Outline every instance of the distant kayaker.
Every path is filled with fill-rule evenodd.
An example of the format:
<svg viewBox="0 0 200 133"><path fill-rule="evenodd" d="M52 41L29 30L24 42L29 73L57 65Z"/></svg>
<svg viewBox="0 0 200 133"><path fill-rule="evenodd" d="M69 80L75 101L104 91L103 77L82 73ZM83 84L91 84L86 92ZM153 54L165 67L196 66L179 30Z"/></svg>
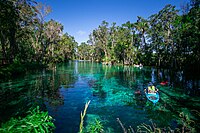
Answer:
<svg viewBox="0 0 200 133"><path fill-rule="evenodd" d="M138 90L134 92L135 94L140 95L141 95L141 91L139 90Z"/></svg>
<svg viewBox="0 0 200 133"><path fill-rule="evenodd" d="M168 81L163 81L159 84L163 85L167 85L168 83Z"/></svg>

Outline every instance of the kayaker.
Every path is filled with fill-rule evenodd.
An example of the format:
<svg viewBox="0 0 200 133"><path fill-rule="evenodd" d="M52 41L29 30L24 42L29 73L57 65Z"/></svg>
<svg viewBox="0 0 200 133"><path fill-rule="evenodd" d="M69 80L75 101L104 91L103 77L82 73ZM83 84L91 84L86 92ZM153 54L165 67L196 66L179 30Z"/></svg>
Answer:
<svg viewBox="0 0 200 133"><path fill-rule="evenodd" d="M163 81L159 84L163 85L167 85L168 83L168 81Z"/></svg>
<svg viewBox="0 0 200 133"><path fill-rule="evenodd" d="M148 93L155 93L159 90L153 85L152 86L148 86Z"/></svg>

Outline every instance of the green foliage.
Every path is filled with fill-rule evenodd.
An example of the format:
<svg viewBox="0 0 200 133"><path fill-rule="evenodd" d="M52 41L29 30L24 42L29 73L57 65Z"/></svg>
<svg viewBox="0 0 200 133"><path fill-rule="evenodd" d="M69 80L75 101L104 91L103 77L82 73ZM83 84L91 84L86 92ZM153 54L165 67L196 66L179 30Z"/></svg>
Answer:
<svg viewBox="0 0 200 133"><path fill-rule="evenodd" d="M3 63L1 65L7 64L11 64L16 61L20 63L34 62L38 62L41 64L46 64L54 62L63 62L67 60L75 58L75 51L77 44L72 36L67 34L63 34L63 25L60 23L52 19L48 21L44 21L46 16L51 12L51 8L40 3L34 1L25 0L21 2L10 0L0 1L0 57Z"/></svg>
<svg viewBox="0 0 200 133"><path fill-rule="evenodd" d="M92 52L92 46L85 43L80 43L82 44L78 46L78 59L83 60L94 60L91 58Z"/></svg>
<svg viewBox="0 0 200 133"><path fill-rule="evenodd" d="M86 102L84 109L83 113L82 111L81 114L81 119L79 127L79 133L85 133L83 132L92 133L100 133L104 132L103 127L103 126L100 120L96 119L95 120L95 121L88 124L87 128L84 128L84 119L86 115L88 106L89 106L90 102L89 100L88 102Z"/></svg>
<svg viewBox="0 0 200 133"><path fill-rule="evenodd" d="M190 6L185 14L178 15L178 10L172 5L167 5L161 10L157 13L152 15L147 19L140 17L139 16L137 22L133 23L129 21L125 23L120 26L116 26L116 23L110 26L106 21L103 21L101 25L90 34L90 38L89 43L91 52L90 54L92 59L98 61L102 61L106 63L113 62L110 64L118 63L127 64L127 65L143 63L145 65L154 65L164 67L170 67L174 69L181 69L185 66L195 66L199 67L198 62L200 61L199 48L199 33L200 35L199 24L200 15L199 1L192 0ZM85 45L82 50L83 51L89 48L86 46Z"/></svg>
<svg viewBox="0 0 200 133"><path fill-rule="evenodd" d="M0 57L3 61L3 64L11 64L16 60L21 63L32 62L39 62L43 64L62 62L75 59L91 60L100 62L102 61L108 64L120 63L129 65L142 63L145 65L154 65L174 68L193 65L196 66L200 60L199 34L200 10L198 0L191 0L190 6L188 7L188 11L181 15L178 15L178 12L173 5L166 5L162 10L146 19L139 16L137 22L132 23L129 21L118 27L114 22L110 26L108 22L104 21L90 34L88 43L83 43L77 47L77 43L73 37L67 34L63 34L63 25L60 23L52 19L46 22L45 18L51 11L50 7L34 1L25 0L22 2L9 0L5 1L0 1L0 9L1 13L0 18Z"/></svg>
<svg viewBox="0 0 200 133"><path fill-rule="evenodd" d="M104 132L103 127L103 125L100 120L96 119L95 118L95 122L91 123L89 123L87 131L89 133L100 133Z"/></svg>
<svg viewBox="0 0 200 133"><path fill-rule="evenodd" d="M82 43L78 48L78 52L76 52L77 48L77 43L73 37L67 34L63 34L63 25L52 19L47 22L44 21L46 16L51 12L51 8L40 3L39 4L34 1L17 2L9 0L0 2L1 11L0 24L1 28L0 41L1 46L0 49L1 52L0 57L4 60L4 64L12 64L16 59L21 63L37 61L44 64L62 62L69 60L76 59L90 60L99 62L103 61L107 64L111 64L120 63L129 65L142 63L145 65L153 65L176 68L191 65L196 66L200 60L199 49L199 22L200 17L199 14L200 10L198 1L192 0L188 10L184 15L178 15L178 12L173 5L167 5L157 13L152 15L147 20L139 16L137 22L133 23L129 21L120 26L116 26L116 23L109 24L108 22L104 21L90 34L88 43Z"/></svg>
<svg viewBox="0 0 200 133"><path fill-rule="evenodd" d="M40 111L39 106L36 107L36 108L30 111L29 111L27 116L23 118L19 117L20 118L12 118L8 121L7 122L2 124L0 130L1 133L7 133L7 132L12 133L16 133L23 132L21 133L32 132L36 132L34 133L43 132L41 133L48 132L52 132L55 127L52 121L53 120L51 116L48 115L48 112L46 112Z"/></svg>

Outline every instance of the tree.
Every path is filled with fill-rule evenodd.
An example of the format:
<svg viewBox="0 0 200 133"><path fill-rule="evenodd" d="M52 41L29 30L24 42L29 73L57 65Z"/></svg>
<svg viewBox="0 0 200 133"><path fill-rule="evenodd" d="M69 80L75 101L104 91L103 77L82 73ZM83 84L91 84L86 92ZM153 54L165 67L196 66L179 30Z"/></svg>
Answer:
<svg viewBox="0 0 200 133"><path fill-rule="evenodd" d="M108 22L104 21L103 20L102 24L98 27L99 28L93 31L93 36L95 37L95 41L97 42L95 42L98 47L99 48L103 50L105 57L104 59L106 63L107 62L110 60L110 53L109 38L110 33L109 35L109 33Z"/></svg>
<svg viewBox="0 0 200 133"><path fill-rule="evenodd" d="M181 15L183 16L179 16L176 22L176 43L179 45L178 50L179 59L183 65L192 66L199 66L198 63L200 60L200 55L199 51L200 51L199 43L200 39L199 40L200 32L200 14L199 1L197 0L192 0L190 6L189 12L186 14Z"/></svg>
<svg viewBox="0 0 200 133"><path fill-rule="evenodd" d="M85 43L86 42L82 42L80 46L78 46L78 50L79 56L81 60L90 60L90 55L91 55L90 51L91 47L90 45Z"/></svg>
<svg viewBox="0 0 200 133"><path fill-rule="evenodd" d="M64 54L63 58L64 56L64 61L72 60L75 59L75 56L77 48L78 43L75 41L75 38L67 33L66 33L62 36L61 43L60 41L61 46L60 47L61 51L59 51L59 53L63 53Z"/></svg>
<svg viewBox="0 0 200 133"><path fill-rule="evenodd" d="M18 1L8 0L3 1L1 0L0 3L0 27L0 36L1 42L0 42L2 49L2 56L5 60L9 60L9 63L12 63L17 57L18 53L17 51L21 52L20 51L22 47L23 43L21 38L27 38L27 37L30 33L30 26L31 26L33 22L33 18L35 17L34 9L35 2L30 0L23 0Z"/></svg>
<svg viewBox="0 0 200 133"><path fill-rule="evenodd" d="M138 19L134 26L135 26L136 29L139 33L140 38L141 36L141 42L142 42L140 46L141 48L141 49L145 50L147 46L146 47L146 42L145 35L149 27L148 21L143 18L139 16L138 15Z"/></svg>
<svg viewBox="0 0 200 133"><path fill-rule="evenodd" d="M161 66L161 62L165 62L167 58L162 55L166 55L170 54L174 56L171 56L171 65L174 66L175 64L175 58L172 58L176 55L174 55L175 51L175 44L173 40L173 36L172 32L174 28L173 26L173 22L174 22L177 16L177 10L175 10L175 6L170 5L166 5L158 14L153 14L155 15L150 16L150 27L149 34L150 42L152 45L153 49L157 55L158 62L158 66Z"/></svg>
<svg viewBox="0 0 200 133"><path fill-rule="evenodd" d="M35 24L33 34L34 41L33 42L33 46L35 50L36 53L35 53L38 57L36 58L42 61L45 53L45 47L46 47L44 43L45 35L44 30L45 32L45 18L51 11L51 7L43 4L41 3L40 3L35 6L36 15L35 20Z"/></svg>

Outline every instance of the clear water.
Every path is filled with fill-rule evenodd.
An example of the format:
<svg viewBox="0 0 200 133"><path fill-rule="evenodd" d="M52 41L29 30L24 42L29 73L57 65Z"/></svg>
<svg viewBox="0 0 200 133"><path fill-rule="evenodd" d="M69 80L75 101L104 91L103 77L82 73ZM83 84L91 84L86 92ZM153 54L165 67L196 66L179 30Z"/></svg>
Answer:
<svg viewBox="0 0 200 133"><path fill-rule="evenodd" d="M120 133L124 131L116 120L118 117L127 129L130 125L136 130L138 125L142 123L151 124L151 119L159 127L167 127L176 128L178 124L179 113L183 112L196 122L198 127L199 116L197 112L200 106L199 92L200 82L199 80L186 80L183 75L179 74L175 75L172 76L169 71L165 70L160 71L153 68L137 68L125 66L108 66L90 62L76 61L58 65L49 70L45 70L31 73L28 73L25 77L16 79L8 82L2 82L0 85L0 114L0 121L5 121L12 116L23 115L26 110L31 106L38 103L44 110L48 110L49 114L55 119L56 128L55 132L60 133L75 133L79 131L80 116L80 112L84 110L84 106L87 101L91 100L84 123L85 127L96 119L101 120L106 132ZM144 95L143 90L150 81L156 84L159 90L160 96L159 102L155 105L148 101ZM164 80L168 80L171 85L163 86L159 85L159 83ZM142 94L135 94L140 90Z"/></svg>

